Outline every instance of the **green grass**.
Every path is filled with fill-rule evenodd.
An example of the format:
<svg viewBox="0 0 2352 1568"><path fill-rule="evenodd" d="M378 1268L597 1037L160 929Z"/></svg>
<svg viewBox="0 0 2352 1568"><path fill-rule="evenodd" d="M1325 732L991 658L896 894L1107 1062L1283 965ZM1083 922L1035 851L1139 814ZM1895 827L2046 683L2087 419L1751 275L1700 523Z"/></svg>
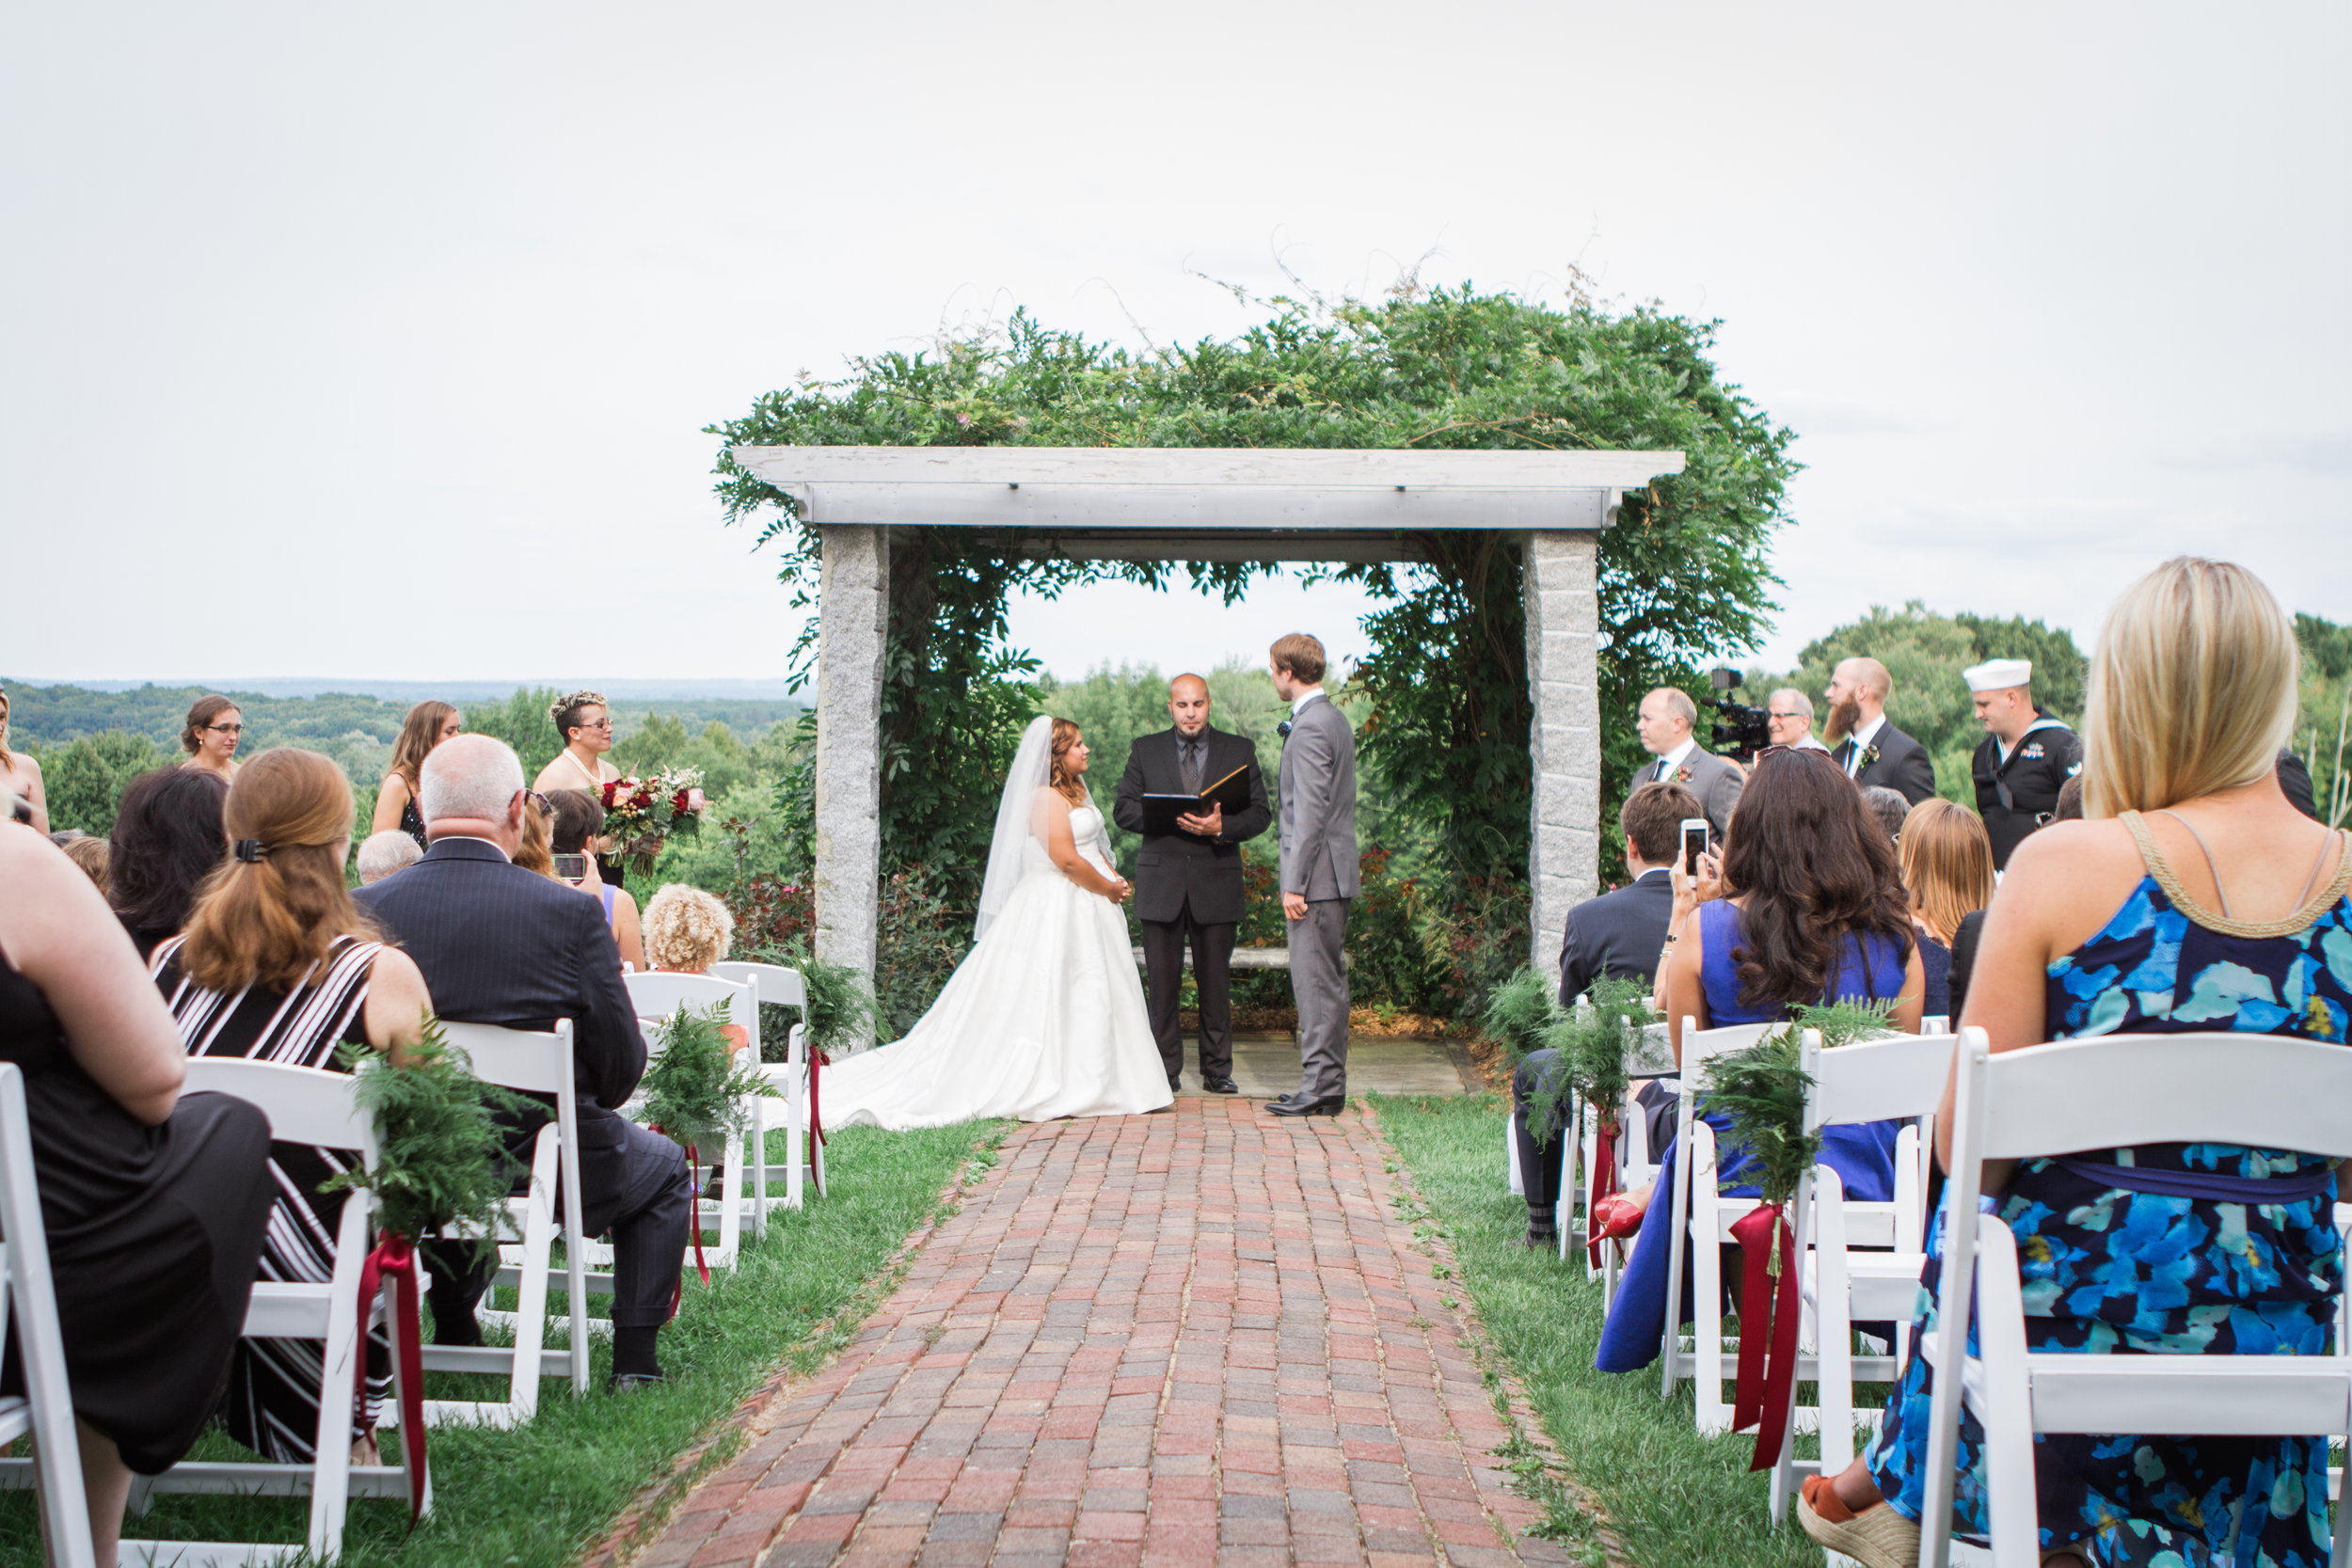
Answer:
<svg viewBox="0 0 2352 1568"><path fill-rule="evenodd" d="M1370 1096L1381 1130L1400 1156L1422 1203L1406 1211L1445 1237L1493 1350L1523 1383L1529 1401L1574 1481L1591 1493L1630 1560L1644 1568L1819 1568L1821 1553L1792 1522L1774 1531L1767 1521L1766 1475L1746 1473L1754 1444L1747 1434L1707 1440L1696 1435L1690 1384L1684 1382L1673 1402L1661 1401L1657 1367L1618 1377L1593 1369L1602 1316L1597 1282L1587 1281L1581 1259L1563 1264L1551 1251L1525 1249L1526 1203L1507 1191L1502 1136L1506 1101L1491 1094L1451 1099ZM1572 1504L1550 1497L1560 1531L1573 1541L1589 1528L1565 1514Z"/></svg>
<svg viewBox="0 0 2352 1568"><path fill-rule="evenodd" d="M715 1273L707 1291L690 1274L678 1317L660 1335L667 1386L625 1397L603 1393L610 1351L599 1344L590 1397L575 1402L561 1381L545 1382L537 1419L514 1433L436 1428L429 1442L437 1511L409 1534L405 1502L355 1501L343 1557L345 1563L555 1568L601 1540L641 1490L672 1476L678 1458L783 1364L812 1370L844 1345L896 1277L882 1271L906 1237L942 1206L940 1194L968 1161L967 1180L991 1164L1002 1123L894 1133L858 1127L833 1132L827 1156L834 1193L800 1212L773 1213L768 1242L746 1247L735 1271ZM298 1543L305 1532L305 1501L159 1496L147 1516L126 1521L126 1536ZM0 1566L35 1568L41 1560L31 1494L0 1496ZM437 1373L429 1378L433 1397L498 1398L504 1384ZM191 1457L238 1459L252 1457L215 1430ZM723 1462L732 1449L723 1441L702 1456L693 1473ZM775 1133L771 1158L782 1161L783 1134Z"/></svg>

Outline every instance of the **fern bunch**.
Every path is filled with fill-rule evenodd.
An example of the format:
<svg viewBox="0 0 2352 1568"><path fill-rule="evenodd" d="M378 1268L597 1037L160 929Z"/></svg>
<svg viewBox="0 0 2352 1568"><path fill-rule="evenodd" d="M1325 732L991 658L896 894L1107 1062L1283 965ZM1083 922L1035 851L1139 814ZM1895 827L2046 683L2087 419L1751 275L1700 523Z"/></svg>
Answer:
<svg viewBox="0 0 2352 1568"><path fill-rule="evenodd" d="M681 1006L655 1025L662 1048L643 1077L644 1120L681 1144L717 1148L727 1135L739 1134L749 1123L749 1112L741 1102L746 1096L775 1094L773 1085L752 1067L739 1062L726 1038L719 1004L698 1012Z"/></svg>
<svg viewBox="0 0 2352 1568"><path fill-rule="evenodd" d="M1785 1204L1793 1199L1800 1177L1817 1159L1822 1142L1819 1132L1805 1132L1805 1101L1813 1081L1802 1069L1802 1037L1806 1029L1820 1031L1824 1050L1891 1035L1892 1002L1842 1001L1835 1004L1791 1007L1789 1021L1774 1027L1756 1045L1714 1058L1708 1066L1707 1086L1700 1091L1700 1109L1726 1117L1725 1151L1735 1147L1748 1152L1761 1196L1766 1203Z"/></svg>
<svg viewBox="0 0 2352 1568"><path fill-rule="evenodd" d="M1507 1064L1514 1071L1532 1053L1549 1047L1548 1034L1566 1016L1554 998L1553 988L1557 982L1532 966L1522 966L1492 992L1482 1019L1482 1031L1503 1048Z"/></svg>
<svg viewBox="0 0 2352 1568"><path fill-rule="evenodd" d="M433 1230L454 1226L474 1235L481 1249L492 1247L513 1182L497 1112L531 1109L524 1096L476 1080L465 1053L449 1043L437 1019L426 1017L421 1043L404 1053L405 1065L395 1066L386 1053L358 1044L342 1046L340 1060L357 1077L357 1101L376 1126L379 1148L376 1164L368 1169L356 1164L322 1184L321 1192L366 1190L375 1196L378 1227L418 1240Z"/></svg>
<svg viewBox="0 0 2352 1568"><path fill-rule="evenodd" d="M858 970L816 959L810 943L804 936L796 936L782 948L776 960L797 971L803 977L808 1000L801 1020L809 1051L832 1056L869 1037L879 1040L887 1028L883 1012Z"/></svg>

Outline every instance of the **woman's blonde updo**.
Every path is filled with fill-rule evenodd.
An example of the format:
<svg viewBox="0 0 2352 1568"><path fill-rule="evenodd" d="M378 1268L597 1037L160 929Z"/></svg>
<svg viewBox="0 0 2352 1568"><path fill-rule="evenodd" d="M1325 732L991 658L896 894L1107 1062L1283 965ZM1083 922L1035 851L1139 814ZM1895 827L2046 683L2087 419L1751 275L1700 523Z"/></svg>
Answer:
<svg viewBox="0 0 2352 1568"><path fill-rule="evenodd" d="M610 705L603 694L595 690L581 689L564 695L550 705L548 711L560 737L566 746L570 743L569 730L580 725L580 714L589 706L603 707L610 715Z"/></svg>
<svg viewBox="0 0 2352 1568"><path fill-rule="evenodd" d="M1054 718L1051 731L1051 764L1049 773L1049 786L1075 806L1085 806L1088 797L1082 777L1068 771L1065 760L1068 752L1081 738L1081 731L1075 723L1065 719Z"/></svg>
<svg viewBox="0 0 2352 1568"><path fill-rule="evenodd" d="M343 861L354 820L354 798L341 768L327 757L294 748L274 748L254 757L240 769L228 790L223 820L234 852L207 877L188 923L180 963L189 980L209 990L232 993L256 985L285 990L302 982L342 935L376 938L376 927L351 899L345 884Z"/></svg>

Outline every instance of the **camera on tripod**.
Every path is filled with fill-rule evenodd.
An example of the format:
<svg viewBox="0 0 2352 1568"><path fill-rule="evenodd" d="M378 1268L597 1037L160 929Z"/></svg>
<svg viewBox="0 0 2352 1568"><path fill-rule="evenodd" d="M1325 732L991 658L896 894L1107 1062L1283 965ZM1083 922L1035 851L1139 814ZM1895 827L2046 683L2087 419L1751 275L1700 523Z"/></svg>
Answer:
<svg viewBox="0 0 2352 1568"><path fill-rule="evenodd" d="M1756 752L1772 744L1769 730L1769 714L1765 708L1736 701L1731 694L1742 684L1740 672L1728 667L1718 667L1710 672L1709 681L1718 694L1708 702L1724 720L1711 727L1711 746L1719 754L1727 752L1741 764L1751 762Z"/></svg>

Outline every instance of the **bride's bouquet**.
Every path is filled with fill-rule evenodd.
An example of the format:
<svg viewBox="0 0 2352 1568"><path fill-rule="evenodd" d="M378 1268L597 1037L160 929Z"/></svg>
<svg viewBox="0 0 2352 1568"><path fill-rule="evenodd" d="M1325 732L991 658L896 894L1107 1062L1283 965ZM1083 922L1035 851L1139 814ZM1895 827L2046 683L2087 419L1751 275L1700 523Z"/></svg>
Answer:
<svg viewBox="0 0 2352 1568"><path fill-rule="evenodd" d="M689 768L623 777L601 785L602 803L606 812L604 837L620 845L633 870L649 876L664 844L673 835L691 836L698 832L700 817L706 804L701 769Z"/></svg>

